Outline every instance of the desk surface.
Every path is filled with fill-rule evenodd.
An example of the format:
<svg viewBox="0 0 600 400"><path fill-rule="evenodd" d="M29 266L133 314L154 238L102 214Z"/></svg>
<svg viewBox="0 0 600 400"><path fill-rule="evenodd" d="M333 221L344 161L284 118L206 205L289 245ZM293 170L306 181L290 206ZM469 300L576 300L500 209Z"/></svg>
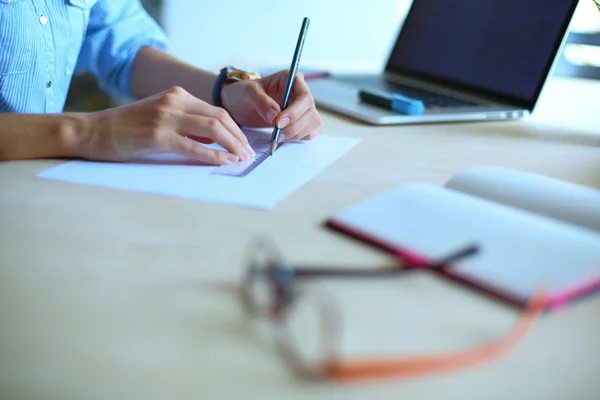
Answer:
<svg viewBox="0 0 600 400"><path fill-rule="evenodd" d="M413 380L396 380L359 385L309 384L294 378L262 335L249 331L233 290L243 271L242 259L248 243L259 232L271 236L291 261L319 265L391 265L392 258L321 227L323 221L340 208L405 183L418 180L441 184L461 169L483 163L493 163L541 173L600 188L600 83L564 79L550 82L533 117L520 121L385 127L373 127L324 112L325 134L359 137L362 143L270 212L37 179L35 174L57 163L54 159L0 164L0 395L3 399L72 398L219 398L304 399L315 398L440 399L501 398L524 399L593 398L600 388L597 372L600 368L600 298L596 297L544 318L517 348L501 359L473 370ZM395 331L399 352L472 346L502 333L516 316L514 310L425 273L395 282L396 290L392 304L405 305L392 320L406 316L403 327ZM369 312L368 295L348 296L343 307ZM375 343L380 333L366 331L353 343ZM372 285L362 293L381 293Z"/></svg>

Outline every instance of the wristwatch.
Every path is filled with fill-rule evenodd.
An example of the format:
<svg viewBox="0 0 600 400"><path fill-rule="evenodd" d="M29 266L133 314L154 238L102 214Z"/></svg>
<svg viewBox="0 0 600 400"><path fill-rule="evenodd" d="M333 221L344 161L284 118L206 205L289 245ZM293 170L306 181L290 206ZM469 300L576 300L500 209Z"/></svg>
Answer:
<svg viewBox="0 0 600 400"><path fill-rule="evenodd" d="M220 72L213 86L213 90L212 95L213 105L219 107L223 107L222 102L221 95L222 89L225 84L237 81L244 80L256 80L262 78L259 74L242 70L231 66L226 66L220 70Z"/></svg>

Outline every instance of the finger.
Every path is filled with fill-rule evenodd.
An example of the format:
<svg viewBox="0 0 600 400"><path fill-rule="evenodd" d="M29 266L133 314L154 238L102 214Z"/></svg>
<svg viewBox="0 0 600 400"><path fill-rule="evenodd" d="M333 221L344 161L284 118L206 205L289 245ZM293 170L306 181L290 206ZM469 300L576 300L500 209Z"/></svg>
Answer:
<svg viewBox="0 0 600 400"><path fill-rule="evenodd" d="M218 144L228 151L229 153L237 155L241 159L246 160L250 155L244 144L231 132L223 125L220 120L216 118L190 114L185 114L179 118L179 125L176 130L180 135L193 137L204 141L209 140Z"/></svg>
<svg viewBox="0 0 600 400"><path fill-rule="evenodd" d="M286 141L295 140L305 140L314 138L322 129L323 123L316 109L311 108L302 115L299 119L282 130L286 136Z"/></svg>
<svg viewBox="0 0 600 400"><path fill-rule="evenodd" d="M180 108L187 113L211 117L219 120L224 127L235 137L241 142L243 148L248 147L251 153L253 152L249 146L248 140L246 136L232 118L227 111L222 108L213 106L199 99L184 91L178 91L177 94L180 98L181 105Z"/></svg>
<svg viewBox="0 0 600 400"><path fill-rule="evenodd" d="M281 71L280 76L278 80L277 94L278 96L276 100L277 100L279 104L282 104L283 99L287 85L290 71L288 70L283 70L285 71Z"/></svg>
<svg viewBox="0 0 600 400"><path fill-rule="evenodd" d="M301 140L305 141L314 139L318 134L320 132L321 128L316 128L316 129L308 127L305 128L305 129L298 134L294 140Z"/></svg>
<svg viewBox="0 0 600 400"><path fill-rule="evenodd" d="M248 140L246 136L241 129L235 122L228 112L222 108L210 106L211 110L209 115L216 119L220 121L223 126L235 137L239 140L243 147L244 148L249 148L249 144Z"/></svg>
<svg viewBox="0 0 600 400"><path fill-rule="evenodd" d="M276 123L279 128L284 128L288 125L297 121L308 110L314 107L314 101L312 95L308 86L304 80L302 74L298 73L295 80L293 90L293 100L291 96L286 108L280 113L276 119Z"/></svg>
<svg viewBox="0 0 600 400"><path fill-rule="evenodd" d="M225 165L234 163L238 161L239 157L234 154L226 152L208 148L201 144L193 140L177 135L170 135L169 151L189 157L213 165Z"/></svg>
<svg viewBox="0 0 600 400"><path fill-rule="evenodd" d="M266 86L265 90L270 96L278 104L279 108L282 103L283 98L285 91L289 74L289 70L284 70L265 78ZM289 101L293 101L294 97L293 89L291 95L290 93Z"/></svg>
<svg viewBox="0 0 600 400"><path fill-rule="evenodd" d="M279 105L274 99L270 97L262 86L256 83L247 84L245 89L248 97L256 112L269 124L274 124L274 120L281 110Z"/></svg>
<svg viewBox="0 0 600 400"><path fill-rule="evenodd" d="M286 86L287 88L289 74L289 70L284 70L279 73L280 75L277 81L277 91L276 89L277 96L276 101L280 104L282 103L285 92ZM291 92L289 96L287 106L294 101L297 95L297 91L296 86L298 79L303 80L303 74L300 72L296 72L295 79L294 83L293 83Z"/></svg>
<svg viewBox="0 0 600 400"><path fill-rule="evenodd" d="M286 126L282 131L286 136L286 141L293 140L297 140L301 138L297 137L311 122L311 113L309 109L296 121Z"/></svg>

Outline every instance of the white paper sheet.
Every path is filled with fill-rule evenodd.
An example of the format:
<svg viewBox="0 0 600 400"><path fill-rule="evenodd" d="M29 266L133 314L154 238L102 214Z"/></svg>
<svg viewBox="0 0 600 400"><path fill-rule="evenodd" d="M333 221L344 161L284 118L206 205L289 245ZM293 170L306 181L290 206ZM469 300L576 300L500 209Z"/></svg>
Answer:
<svg viewBox="0 0 600 400"><path fill-rule="evenodd" d="M265 209L271 209L279 202L294 192L355 146L361 140L354 138L322 135L310 141L301 141L285 143L277 151L244 177L219 176L212 173L219 167L203 165L192 159L174 154L156 154L125 163L74 161L59 165L39 173L37 177L82 184L102 186L118 189L151 193L219 203ZM249 141L253 143L270 136L271 131L259 130L245 130ZM210 147L222 149L217 144ZM261 148L254 148L258 153Z"/></svg>

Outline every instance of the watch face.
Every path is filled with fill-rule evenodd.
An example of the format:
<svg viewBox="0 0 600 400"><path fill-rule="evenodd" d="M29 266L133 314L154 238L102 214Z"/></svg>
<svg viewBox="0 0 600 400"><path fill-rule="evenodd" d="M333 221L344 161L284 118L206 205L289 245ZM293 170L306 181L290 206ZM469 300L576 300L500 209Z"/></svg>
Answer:
<svg viewBox="0 0 600 400"><path fill-rule="evenodd" d="M260 79L260 75L250 72L239 69L233 67L229 67L227 75L228 79L239 80L253 80Z"/></svg>

